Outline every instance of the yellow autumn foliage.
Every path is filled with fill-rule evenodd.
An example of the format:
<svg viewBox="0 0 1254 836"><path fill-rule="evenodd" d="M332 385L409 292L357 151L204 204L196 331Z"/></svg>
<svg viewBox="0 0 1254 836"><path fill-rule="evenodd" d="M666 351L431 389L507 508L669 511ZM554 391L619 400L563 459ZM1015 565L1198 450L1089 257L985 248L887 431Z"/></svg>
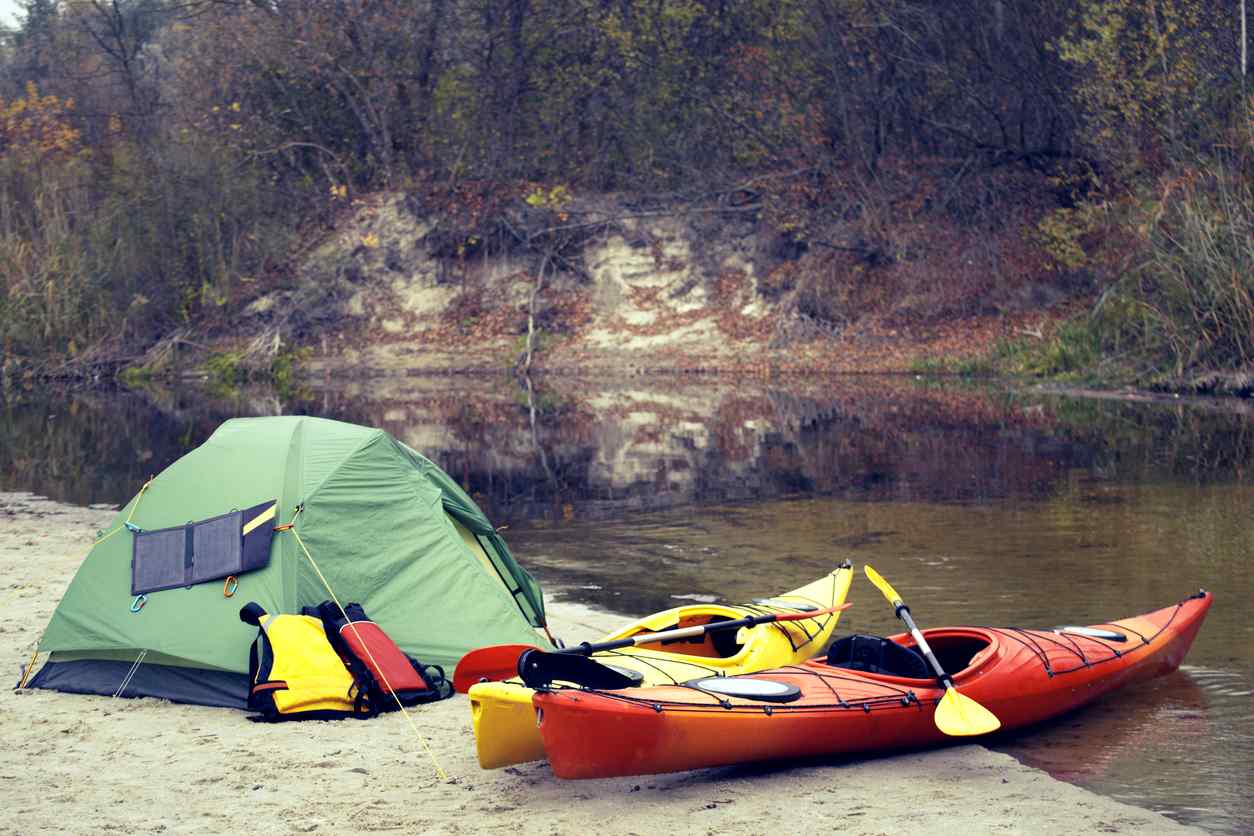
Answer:
<svg viewBox="0 0 1254 836"><path fill-rule="evenodd" d="M9 101L0 98L0 157L17 158L27 164L56 156L70 156L83 153L80 132L70 124L68 117L74 106L73 99L62 99L51 95L41 96L33 81L26 84L26 95Z"/></svg>

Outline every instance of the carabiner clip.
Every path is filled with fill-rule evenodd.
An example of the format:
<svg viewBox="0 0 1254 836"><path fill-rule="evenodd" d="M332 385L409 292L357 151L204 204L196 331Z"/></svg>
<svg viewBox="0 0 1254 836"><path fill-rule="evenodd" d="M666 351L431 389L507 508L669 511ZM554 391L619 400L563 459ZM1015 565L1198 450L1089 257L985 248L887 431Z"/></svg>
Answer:
<svg viewBox="0 0 1254 836"><path fill-rule="evenodd" d="M148 598L146 594L139 594L134 599L130 608L130 612L138 614L143 609L147 602Z"/></svg>
<svg viewBox="0 0 1254 836"><path fill-rule="evenodd" d="M223 589L223 594L225 598L230 598L235 594L238 588L238 580L233 574L225 579Z"/></svg>

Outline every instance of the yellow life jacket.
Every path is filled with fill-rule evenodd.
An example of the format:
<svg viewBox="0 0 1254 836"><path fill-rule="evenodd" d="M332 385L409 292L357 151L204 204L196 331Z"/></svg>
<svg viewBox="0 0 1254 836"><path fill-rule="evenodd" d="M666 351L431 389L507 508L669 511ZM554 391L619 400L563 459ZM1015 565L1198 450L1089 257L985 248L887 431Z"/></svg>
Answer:
<svg viewBox="0 0 1254 836"><path fill-rule="evenodd" d="M369 716L370 712L357 697L357 683L328 639L321 619L312 616L288 614L268 615L256 604L248 604L241 612L241 619L259 626L259 633L250 653L250 692L247 705L268 720L291 719L330 719L348 716Z"/></svg>

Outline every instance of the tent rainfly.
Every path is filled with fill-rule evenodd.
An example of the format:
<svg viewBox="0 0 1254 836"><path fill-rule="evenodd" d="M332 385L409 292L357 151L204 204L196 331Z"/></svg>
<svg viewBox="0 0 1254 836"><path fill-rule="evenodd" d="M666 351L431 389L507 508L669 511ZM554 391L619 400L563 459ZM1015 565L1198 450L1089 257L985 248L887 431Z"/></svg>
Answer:
<svg viewBox="0 0 1254 836"><path fill-rule="evenodd" d="M243 603L256 601L269 613L293 613L331 597L360 603L408 655L449 670L469 649L490 644L519 643L547 646L542 593L471 498L439 467L383 431L309 416L229 419L200 447L185 455L144 486L90 550L50 620L21 685L79 693L167 698L179 702L246 708L249 650L257 632L237 616ZM29 676L42 652L51 654L37 674Z"/></svg>

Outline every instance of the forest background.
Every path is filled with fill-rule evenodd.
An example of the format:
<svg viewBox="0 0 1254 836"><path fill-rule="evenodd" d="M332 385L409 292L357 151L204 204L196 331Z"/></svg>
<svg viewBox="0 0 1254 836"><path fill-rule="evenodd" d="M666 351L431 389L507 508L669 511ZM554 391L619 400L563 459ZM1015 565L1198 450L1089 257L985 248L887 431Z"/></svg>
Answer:
<svg viewBox="0 0 1254 836"><path fill-rule="evenodd" d="M799 327L769 335L776 342L838 333L870 315L899 332L973 314L1041 308L1048 327L988 347L994 369L1250 394L1254 368L1254 95L1249 85L1246 0L992 0L983 4L895 0L19 0L15 23L0 33L0 338L6 375L97 375L139 362L170 336L227 334L247 304L293 281L294 265L364 194L401 193L424 213L450 219L428 251L458 263L506 254L524 258L540 289L547 271L579 277L577 249L621 214L710 214L751 218L769 243L772 268L755 290ZM318 324L295 316L272 344L263 371L289 370ZM537 312L534 296L508 326L527 335L528 363Z"/></svg>

